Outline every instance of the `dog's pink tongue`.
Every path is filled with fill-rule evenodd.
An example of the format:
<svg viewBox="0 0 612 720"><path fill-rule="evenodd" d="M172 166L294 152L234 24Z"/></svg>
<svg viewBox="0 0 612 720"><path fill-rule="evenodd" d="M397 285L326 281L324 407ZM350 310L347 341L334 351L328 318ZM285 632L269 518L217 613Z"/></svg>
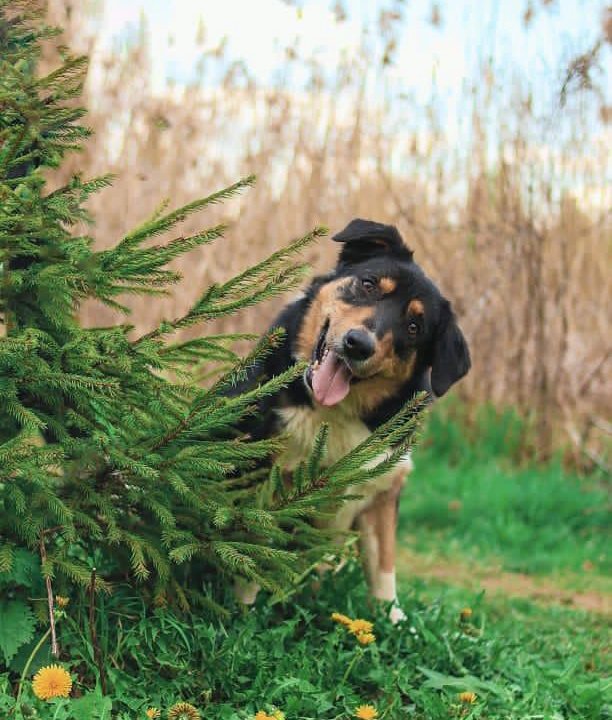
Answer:
<svg viewBox="0 0 612 720"><path fill-rule="evenodd" d="M319 366L314 370L312 378L312 385L315 398L319 403L325 406L332 406L343 400L349 392L351 375L350 371L346 364L331 350L326 355Z"/></svg>

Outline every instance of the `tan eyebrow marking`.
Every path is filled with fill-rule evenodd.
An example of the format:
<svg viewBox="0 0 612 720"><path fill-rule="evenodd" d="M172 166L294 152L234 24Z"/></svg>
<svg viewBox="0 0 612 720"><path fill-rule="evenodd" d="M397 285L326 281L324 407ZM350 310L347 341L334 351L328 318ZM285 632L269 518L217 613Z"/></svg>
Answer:
<svg viewBox="0 0 612 720"><path fill-rule="evenodd" d="M383 294L388 294L394 291L397 287L397 283L395 279L388 277L382 277L379 281L379 288Z"/></svg>
<svg viewBox="0 0 612 720"><path fill-rule="evenodd" d="M422 301L418 299L412 299L407 308L407 314L422 315L424 314L424 306Z"/></svg>

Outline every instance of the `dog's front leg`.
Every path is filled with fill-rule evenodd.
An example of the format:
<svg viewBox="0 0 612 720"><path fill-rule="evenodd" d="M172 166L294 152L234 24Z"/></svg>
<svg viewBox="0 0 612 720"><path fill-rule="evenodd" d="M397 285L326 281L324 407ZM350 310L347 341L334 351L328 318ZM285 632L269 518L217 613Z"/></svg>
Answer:
<svg viewBox="0 0 612 720"><path fill-rule="evenodd" d="M396 582L396 544L397 514L399 498L404 481L403 472L398 472L388 489L377 494L372 503L358 516L358 526L361 535L360 544L364 568L372 594L376 598L394 603L390 612L390 618L394 624L406 618L397 601Z"/></svg>
<svg viewBox="0 0 612 720"><path fill-rule="evenodd" d="M245 605L250 606L255 603L260 587L257 583L240 578L236 578L234 585L234 593L239 602Z"/></svg>

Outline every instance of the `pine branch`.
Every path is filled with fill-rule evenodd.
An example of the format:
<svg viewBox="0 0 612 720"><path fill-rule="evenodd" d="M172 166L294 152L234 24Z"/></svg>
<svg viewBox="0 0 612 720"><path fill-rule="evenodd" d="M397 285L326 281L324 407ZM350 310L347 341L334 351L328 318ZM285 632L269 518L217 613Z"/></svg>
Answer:
<svg viewBox="0 0 612 720"><path fill-rule="evenodd" d="M116 252L120 253L140 244L149 238L166 232L192 214L204 208L209 205L218 203L231 198L245 188L253 185L255 181L255 176L251 175L224 189L204 198L194 201L170 213L146 222L127 235L115 248Z"/></svg>
<svg viewBox="0 0 612 720"><path fill-rule="evenodd" d="M98 567L123 567L137 592L145 585L160 597L167 591L185 608L192 598L216 608L215 601L201 599L202 577L245 577L280 595L324 553L331 551L331 533L319 527L349 490L367 478L390 470L413 441L420 404L409 405L345 458L325 468L328 428L321 426L309 459L296 468L289 483L274 460L282 454L283 437L252 441L238 432L243 420L302 374L305 365L299 363L275 377L263 377L264 358L282 343L282 330L271 332L244 358L239 358L232 343L243 335L208 335L172 341L171 334L276 297L295 286L307 270L299 253L327 232L319 227L227 281L207 288L187 312L133 341L129 324L84 329L76 313L84 298L92 298L127 312L122 297L130 293L155 297L166 293L181 275L169 266L172 261L224 236L224 223L149 245L193 214L232 197L254 182L253 176L170 212L166 201L147 220L108 250L94 251L92 238L68 232L78 223L91 221L84 202L111 182L110 175L84 180L77 173L65 186L46 195L43 168L58 166L69 151L78 150L91 131L81 124L85 111L73 102L82 84L87 59L66 56L56 70L38 79L35 69L43 41L56 33L33 19L32 4L0 0L0 310L7 333L0 342L0 569L13 566L15 554L26 547L45 554L44 577L87 588L108 589L109 583L78 557L100 556ZM210 375L210 387L199 386L198 377ZM187 573L176 564L194 563Z"/></svg>

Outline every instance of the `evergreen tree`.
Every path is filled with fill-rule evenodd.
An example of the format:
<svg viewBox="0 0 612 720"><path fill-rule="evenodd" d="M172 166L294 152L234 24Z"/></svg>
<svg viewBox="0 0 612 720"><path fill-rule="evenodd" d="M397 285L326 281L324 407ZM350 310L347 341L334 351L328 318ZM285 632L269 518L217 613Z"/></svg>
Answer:
<svg viewBox="0 0 612 720"><path fill-rule="evenodd" d="M232 313L286 291L302 278L306 269L298 253L324 232L318 228L227 282L209 287L182 317L165 321L143 337L131 338L128 324L83 329L77 316L80 304L90 297L128 313L120 299L127 293L160 296L181 278L167 266L172 260L221 237L226 229L221 225L152 245L147 241L173 230L185 218L238 193L254 181L250 178L171 212L161 210L106 251L95 251L91 237L70 232L78 221L90 221L83 202L110 183L108 176L85 180L77 175L57 191L46 192L44 170L58 165L68 152L77 151L90 132L81 123L85 111L70 102L80 91L87 60L64 53L60 67L42 78L34 73L42 42L58 32L45 26L28 1L0 0L0 375L0 581L15 571L15 557L25 552L39 556L51 603L50 580L90 584L94 562L98 567L95 583L99 587L118 577L153 586L157 594L186 604L205 599L181 568L191 563L226 577L242 576L274 591L282 592L330 548L330 538L313 522L335 502L345 487L388 469L410 445L416 423L414 402L333 468L321 468L327 429L322 426L310 462L298 468L291 484L283 483L280 469L260 470L262 461L279 453L280 440L250 441L232 431L266 394L274 393L304 371L299 365L239 396L227 391L245 377L247 369L280 341L277 332L267 335L247 358L239 358L231 348L238 335L208 335L180 342L173 337L177 331ZM221 361L232 365L210 388L197 384L198 371ZM377 467L364 471L362 466L391 444L395 448Z"/></svg>

